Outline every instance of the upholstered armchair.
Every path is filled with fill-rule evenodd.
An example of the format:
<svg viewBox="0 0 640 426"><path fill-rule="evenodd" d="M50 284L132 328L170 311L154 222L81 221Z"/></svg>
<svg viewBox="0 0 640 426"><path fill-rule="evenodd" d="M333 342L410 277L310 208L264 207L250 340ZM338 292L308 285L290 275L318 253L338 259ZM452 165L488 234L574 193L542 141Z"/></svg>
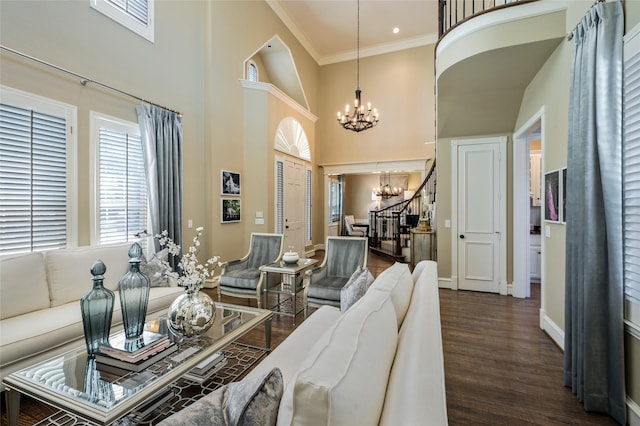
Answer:
<svg viewBox="0 0 640 426"><path fill-rule="evenodd" d="M368 248L368 239L363 237L341 237L335 236L327 238L323 263L319 266L307 271L305 275L304 303L304 314L306 319L309 306L316 307L323 305L329 305L340 307L340 295L342 287L346 284L353 273L361 266L366 268Z"/></svg>
<svg viewBox="0 0 640 426"><path fill-rule="evenodd" d="M249 252L243 258L221 263L221 273L218 285L218 301L220 301L222 294L251 299L256 299L258 308L262 307L263 284L263 275L260 267L280 260L283 250L283 234L257 233L252 233Z"/></svg>
<svg viewBox="0 0 640 426"><path fill-rule="evenodd" d="M368 227L360 227L355 224L355 220L353 215L344 215L345 229L347 236L366 237L368 232Z"/></svg>

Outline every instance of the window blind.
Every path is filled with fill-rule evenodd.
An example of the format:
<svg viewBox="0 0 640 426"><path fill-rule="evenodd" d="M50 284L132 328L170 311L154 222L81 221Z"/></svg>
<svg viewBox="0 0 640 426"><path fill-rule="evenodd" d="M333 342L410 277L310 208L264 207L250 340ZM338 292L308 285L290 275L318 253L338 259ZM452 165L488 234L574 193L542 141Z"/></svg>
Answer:
<svg viewBox="0 0 640 426"><path fill-rule="evenodd" d="M283 165L283 161L276 161L276 232L282 234L284 231L284 194Z"/></svg>
<svg viewBox="0 0 640 426"><path fill-rule="evenodd" d="M312 240L312 190L312 171L307 169L306 174L306 217L306 239L308 242Z"/></svg>
<svg viewBox="0 0 640 426"><path fill-rule="evenodd" d="M112 4L124 12L131 17L135 19L144 25L148 24L148 0L107 0Z"/></svg>
<svg viewBox="0 0 640 426"><path fill-rule="evenodd" d="M636 46L630 46L625 42L624 78L624 109L623 173L624 233L624 284L626 300L640 305L640 41L634 41Z"/></svg>
<svg viewBox="0 0 640 426"><path fill-rule="evenodd" d="M140 136L100 127L99 134L99 238L101 244L123 242L133 239L135 234L147 228L147 190Z"/></svg>
<svg viewBox="0 0 640 426"><path fill-rule="evenodd" d="M0 105L0 255L47 250L66 247L67 235L67 155L66 118L4 104Z"/></svg>
<svg viewBox="0 0 640 426"><path fill-rule="evenodd" d="M253 82L257 82L258 80L258 71L256 65L252 63L251 62L248 66L248 80Z"/></svg>

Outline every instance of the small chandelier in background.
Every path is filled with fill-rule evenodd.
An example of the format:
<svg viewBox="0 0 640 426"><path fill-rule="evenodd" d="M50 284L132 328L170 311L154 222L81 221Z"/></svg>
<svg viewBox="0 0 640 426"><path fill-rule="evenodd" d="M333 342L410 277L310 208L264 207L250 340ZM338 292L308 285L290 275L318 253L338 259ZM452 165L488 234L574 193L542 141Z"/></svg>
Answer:
<svg viewBox="0 0 640 426"><path fill-rule="evenodd" d="M375 195L384 199L394 197L403 194L403 188L399 187L391 187L390 182L390 174L387 173L384 180L385 182L383 186L383 180L381 177L380 186L372 189Z"/></svg>
<svg viewBox="0 0 640 426"><path fill-rule="evenodd" d="M342 127L348 130L359 132L374 127L379 122L379 115L377 109L371 107L371 103L369 102L366 109L362 103L361 98L361 90L359 86L359 41L360 17L359 0L357 3L357 87L355 91L355 96L353 112L351 112L350 105L346 104L344 115L340 112L337 113L337 120Z"/></svg>

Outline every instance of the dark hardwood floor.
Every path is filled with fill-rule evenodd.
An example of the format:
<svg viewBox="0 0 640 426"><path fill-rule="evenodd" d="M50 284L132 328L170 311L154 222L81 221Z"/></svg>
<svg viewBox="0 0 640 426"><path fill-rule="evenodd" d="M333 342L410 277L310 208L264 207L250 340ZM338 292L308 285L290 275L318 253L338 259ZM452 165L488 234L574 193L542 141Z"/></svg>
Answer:
<svg viewBox="0 0 640 426"><path fill-rule="evenodd" d="M562 383L562 352L539 327L540 288L533 284L531 299L518 299L498 295L440 289L440 302L449 425L616 425L608 416L585 412L575 396ZM31 425L51 414L51 409L36 401L23 399L19 425ZM275 315L272 326L272 346L276 347L294 328L290 317ZM369 253L368 266L375 276L392 264L393 260ZM247 341L263 342L263 329L258 329L246 336ZM247 299L222 298L227 302L245 304ZM2 409L2 424L7 424L4 403ZM301 313L296 319L297 324L303 320ZM215 290L206 290L214 297ZM321 251L316 257L322 259Z"/></svg>

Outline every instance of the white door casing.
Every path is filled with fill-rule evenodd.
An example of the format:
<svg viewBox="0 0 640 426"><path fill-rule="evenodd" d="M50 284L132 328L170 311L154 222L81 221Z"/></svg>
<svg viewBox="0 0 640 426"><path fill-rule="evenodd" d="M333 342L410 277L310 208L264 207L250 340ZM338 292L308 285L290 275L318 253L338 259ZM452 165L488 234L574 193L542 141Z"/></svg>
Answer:
<svg viewBox="0 0 640 426"><path fill-rule="evenodd" d="M452 288L507 294L506 271L506 161L504 161L506 150L506 137L493 137L452 141L452 188L453 192L452 205Z"/></svg>
<svg viewBox="0 0 640 426"><path fill-rule="evenodd" d="M530 162L529 143L529 136L535 128L540 127L541 152L544 152L545 140L545 122L544 118L545 108L543 107L535 114L513 135L513 195L512 199L513 213L513 297L527 298L531 295L530 282L531 272L533 265L529 262L527 254L530 249L530 201L529 194L530 188L529 175L526 165ZM544 280L541 280L541 306L544 311L544 300L545 289ZM544 264L539 265L541 279L543 275ZM542 238L541 251L544 252L544 238ZM540 168L544 171L544 164L540 163ZM540 205L544 205L543 200Z"/></svg>

